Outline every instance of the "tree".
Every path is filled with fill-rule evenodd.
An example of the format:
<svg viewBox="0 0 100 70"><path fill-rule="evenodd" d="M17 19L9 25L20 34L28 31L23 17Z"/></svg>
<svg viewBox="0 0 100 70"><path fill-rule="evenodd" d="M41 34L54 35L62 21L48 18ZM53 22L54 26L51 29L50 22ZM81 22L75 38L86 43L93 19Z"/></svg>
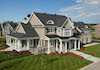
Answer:
<svg viewBox="0 0 100 70"><path fill-rule="evenodd" d="M13 24L15 28L17 25L18 27L18 23L17 22L9 21L5 21L1 24L8 24L6 23Z"/></svg>

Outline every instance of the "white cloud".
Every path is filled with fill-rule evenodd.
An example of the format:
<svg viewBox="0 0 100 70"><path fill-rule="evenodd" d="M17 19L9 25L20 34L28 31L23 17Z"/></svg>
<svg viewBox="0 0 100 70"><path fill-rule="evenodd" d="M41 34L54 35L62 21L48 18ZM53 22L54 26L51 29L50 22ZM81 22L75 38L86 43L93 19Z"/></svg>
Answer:
<svg viewBox="0 0 100 70"><path fill-rule="evenodd" d="M32 11L37 12L43 11L40 9L35 9Z"/></svg>
<svg viewBox="0 0 100 70"><path fill-rule="evenodd" d="M96 15L100 15L100 13L90 13L92 14L88 14L87 17L96 16Z"/></svg>
<svg viewBox="0 0 100 70"><path fill-rule="evenodd" d="M98 15L100 15L100 0L76 0L76 5L75 5L68 7L62 8L59 10L60 14L63 13L63 15L68 15L68 17L71 17L73 19L83 19L81 20L86 19L91 19L92 20L95 16L95 20L96 18L100 18Z"/></svg>

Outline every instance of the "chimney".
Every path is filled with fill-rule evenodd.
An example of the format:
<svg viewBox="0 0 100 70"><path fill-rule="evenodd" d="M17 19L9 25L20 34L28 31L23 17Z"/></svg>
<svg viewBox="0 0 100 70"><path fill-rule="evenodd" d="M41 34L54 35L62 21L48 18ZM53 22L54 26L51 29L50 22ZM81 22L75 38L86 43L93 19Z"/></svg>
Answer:
<svg viewBox="0 0 100 70"><path fill-rule="evenodd" d="M23 23L26 23L27 21L26 17L25 19L24 17Z"/></svg>

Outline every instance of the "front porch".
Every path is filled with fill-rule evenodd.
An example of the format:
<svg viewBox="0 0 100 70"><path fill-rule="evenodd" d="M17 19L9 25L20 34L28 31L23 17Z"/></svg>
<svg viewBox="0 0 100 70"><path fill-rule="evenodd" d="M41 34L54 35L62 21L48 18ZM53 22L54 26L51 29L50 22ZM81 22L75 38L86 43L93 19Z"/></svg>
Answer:
<svg viewBox="0 0 100 70"><path fill-rule="evenodd" d="M14 50L18 51L19 52L21 51L25 51L29 50L33 48L37 48L38 46L38 44L39 38L24 38L20 39L22 38L17 38L9 36L6 36L6 44L12 48Z"/></svg>
<svg viewBox="0 0 100 70"><path fill-rule="evenodd" d="M72 37L74 38L65 39L55 38L56 39L52 38L47 38L49 39L45 41L47 41L47 48L48 48L47 52L49 55L49 53L57 51L59 53L63 52L64 53L65 53L69 50L74 49L75 50L80 49L81 45L81 43L80 38L76 38Z"/></svg>

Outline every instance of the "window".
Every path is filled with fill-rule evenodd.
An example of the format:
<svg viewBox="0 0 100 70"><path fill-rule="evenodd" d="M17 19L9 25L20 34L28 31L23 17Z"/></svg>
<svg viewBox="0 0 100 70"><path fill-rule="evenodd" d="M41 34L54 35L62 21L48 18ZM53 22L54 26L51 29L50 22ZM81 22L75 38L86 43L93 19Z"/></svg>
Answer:
<svg viewBox="0 0 100 70"><path fill-rule="evenodd" d="M84 28L88 28L87 24L86 26L85 24Z"/></svg>
<svg viewBox="0 0 100 70"><path fill-rule="evenodd" d="M50 46L53 47L55 42L56 41L52 40L50 42Z"/></svg>
<svg viewBox="0 0 100 70"><path fill-rule="evenodd" d="M64 32L64 36L70 36L71 34L71 30L69 29L65 29L63 30Z"/></svg>
<svg viewBox="0 0 100 70"><path fill-rule="evenodd" d="M53 24L55 23L51 20L49 20L48 19L47 24Z"/></svg>
<svg viewBox="0 0 100 70"><path fill-rule="evenodd" d="M47 33L55 33L55 28L48 28L47 31Z"/></svg>

